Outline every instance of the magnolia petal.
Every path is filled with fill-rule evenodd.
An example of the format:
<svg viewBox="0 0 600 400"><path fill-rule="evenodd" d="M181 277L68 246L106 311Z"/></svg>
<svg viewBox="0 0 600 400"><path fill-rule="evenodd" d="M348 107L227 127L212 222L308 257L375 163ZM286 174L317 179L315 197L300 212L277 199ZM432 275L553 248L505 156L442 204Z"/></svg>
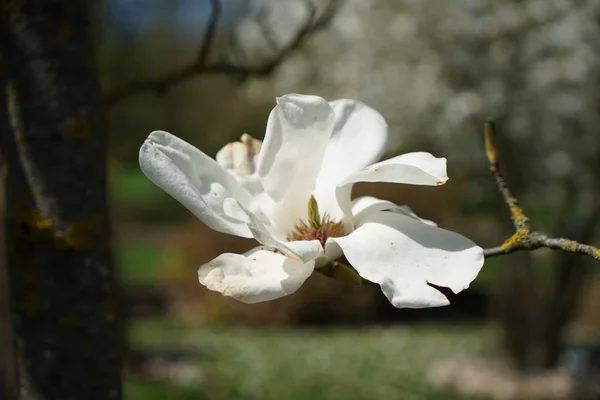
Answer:
<svg viewBox="0 0 600 400"><path fill-rule="evenodd" d="M441 306L449 304L446 297L427 283L450 288L455 294L467 288L477 275L483 264L483 250L470 240L459 234L425 224L411 217L393 212L377 212L370 214L355 231L344 237L329 239L326 246L331 247L339 246L350 263L363 278L379 284L386 296L395 307L423 308Z"/></svg>
<svg viewBox="0 0 600 400"><path fill-rule="evenodd" d="M331 107L322 97L306 95L290 94L277 99L277 105L269 116L265 138L258 160L258 172L261 177L265 190L274 201L278 201L282 199L290 187L304 186L313 187L328 141L331 136L334 122L334 115Z"/></svg>
<svg viewBox="0 0 600 400"><path fill-rule="evenodd" d="M352 202L352 212L354 225L357 226L361 225L365 218L368 218L369 214L384 211L398 212L416 219L431 226L438 226L435 222L418 217L408 206L400 206L390 201L380 199L370 196L364 196L354 199Z"/></svg>
<svg viewBox="0 0 600 400"><path fill-rule="evenodd" d="M437 158L429 153L423 152L413 152L404 154L372 165L346 178L341 184L345 184L359 182L383 182L433 186L437 186L445 183L448 179L446 168L446 158Z"/></svg>
<svg viewBox="0 0 600 400"><path fill-rule="evenodd" d="M399 210L406 215L411 217L421 222L431 226L436 227L438 226L436 222L426 219L417 216L411 208L405 205L401 205L403 206L399 206Z"/></svg>
<svg viewBox="0 0 600 400"><path fill-rule="evenodd" d="M351 215L351 202L350 200L352 185L357 182L380 182L399 183L417 185L435 186L444 184L448 179L446 168L446 158L437 158L429 153L423 152L415 152L401 155L372 165L351 175L338 184L336 191L336 198L339 206L346 215Z"/></svg>
<svg viewBox="0 0 600 400"><path fill-rule="evenodd" d="M344 99L329 102L335 113L335 123L333 133L327 146L324 158L318 175L314 194L320 206L334 218L338 219L343 216L335 197L335 186L350 175L366 167L379 160L385 150L388 138L388 127L386 122L379 112L359 101Z"/></svg>
<svg viewBox="0 0 600 400"><path fill-rule="evenodd" d="M285 247L295 254L301 261L306 262L312 261L323 255L324 251L320 241L317 240L303 241L293 241L289 242L281 243L279 247Z"/></svg>
<svg viewBox="0 0 600 400"><path fill-rule="evenodd" d="M139 160L141 169L147 177L181 203L208 226L217 231L248 238L254 237L247 225L250 218L239 204L249 205L251 201L249 194L234 178L220 167L215 161L193 146L179 138L164 131L156 131L151 133L140 149Z"/></svg>
<svg viewBox="0 0 600 400"><path fill-rule="evenodd" d="M277 105L270 114L264 142L258 160L258 173L265 191L274 202L274 206L267 211L271 220L278 222L280 235L288 233L299 219L306 217L307 202L314 188L317 174L321 165L326 147L333 130L334 116L331 106L321 97L290 94L277 99Z"/></svg>
<svg viewBox="0 0 600 400"><path fill-rule="evenodd" d="M259 246L243 255L226 253L201 266L198 271L199 282L211 290L221 292L224 296L229 296L245 303L254 303L272 300L288 295L296 291L312 273L314 268L314 261L306 263L286 257L282 254Z"/></svg>
<svg viewBox="0 0 600 400"><path fill-rule="evenodd" d="M285 237L278 236L270 226L270 222L260 209L262 196L252 197L231 174L227 172L212 159L186 142L166 132L156 131L151 134L140 150L140 165L143 172L156 184L184 205L208 226L218 231L248 238L255 238L259 243L279 250L291 258L307 262L318 257L323 251L319 241L287 242Z"/></svg>

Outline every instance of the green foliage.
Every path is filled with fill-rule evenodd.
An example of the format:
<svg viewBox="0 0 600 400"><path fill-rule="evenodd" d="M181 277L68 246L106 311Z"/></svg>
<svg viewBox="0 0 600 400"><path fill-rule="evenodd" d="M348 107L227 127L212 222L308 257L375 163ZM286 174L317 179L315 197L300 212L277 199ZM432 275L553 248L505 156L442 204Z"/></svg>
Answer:
<svg viewBox="0 0 600 400"><path fill-rule="evenodd" d="M164 251L159 247L150 245L118 244L115 251L117 271L120 281L126 284L145 284L158 282L163 262Z"/></svg>
<svg viewBox="0 0 600 400"><path fill-rule="evenodd" d="M115 215L118 220L137 221L144 223L153 222L172 222L184 216L189 215L185 209L171 197L147 178L141 171L137 165L133 166L115 166L111 169L110 184L111 199L114 205Z"/></svg>
<svg viewBox="0 0 600 400"><path fill-rule="evenodd" d="M115 170L111 180L112 184L112 193L117 201L133 201L153 203L155 204L160 202L163 191L144 176L139 167L134 166L120 168Z"/></svg>

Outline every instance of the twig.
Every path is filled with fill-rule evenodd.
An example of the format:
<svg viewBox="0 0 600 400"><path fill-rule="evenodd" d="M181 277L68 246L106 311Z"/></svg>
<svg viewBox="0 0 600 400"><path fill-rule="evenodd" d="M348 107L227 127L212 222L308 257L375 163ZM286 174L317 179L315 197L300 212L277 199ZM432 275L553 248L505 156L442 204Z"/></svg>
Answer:
<svg viewBox="0 0 600 400"><path fill-rule="evenodd" d="M277 53L278 49L278 43L273 32L270 28L267 23L268 19L268 10L264 3L259 10L257 14L256 19L261 30L262 34L270 49L273 53Z"/></svg>
<svg viewBox="0 0 600 400"><path fill-rule="evenodd" d="M293 38L284 46L280 48L275 57L261 66L244 66L227 63L217 63L209 65L205 68L204 72L208 74L216 74L235 75L239 76L241 83L249 76L268 76L288 57L298 48L299 48L310 35L327 24L323 23L323 18L327 18L327 22L331 18L333 14L328 14L320 20L316 22L317 9L310 0L305 1L308 12L306 17ZM263 26L262 31L266 41L272 49L277 45L273 36L269 29Z"/></svg>
<svg viewBox="0 0 600 400"><path fill-rule="evenodd" d="M504 242L501 246L485 249L484 254L486 258L507 254L518 251L545 248L586 255L600 262L600 249L590 245L583 244L571 239L565 238L552 238L542 233L531 230L531 225L529 219L520 206L517 199L512 195L500 171L497 151L494 143L495 127L493 122L486 122L484 130L486 154L490 165L490 170L496 182L496 184L509 209L515 230L515 233Z"/></svg>
<svg viewBox="0 0 600 400"><path fill-rule="evenodd" d="M188 78L202 71L204 68L212 47L216 30L221 14L221 4L219 0L209 0L211 8L211 12L198 54L194 61L190 64L164 74L155 78L144 80L133 80L108 92L104 97L104 105L111 106L123 99L133 94L144 91L149 91L153 90L159 93L164 93L168 87Z"/></svg>
<svg viewBox="0 0 600 400"><path fill-rule="evenodd" d="M314 30L318 30L326 28L335 15L338 9L341 7L345 0L330 0L326 6L323 10L319 19L314 23L313 28ZM310 2L310 0L306 0L304 1Z"/></svg>
<svg viewBox="0 0 600 400"><path fill-rule="evenodd" d="M123 99L139 92L152 91L162 94L170 87L196 75L201 74L234 75L243 80L249 76L266 76L270 74L296 49L301 46L310 35L320 29L324 28L332 18L340 4L342 0L331 0L331 1L318 20L316 6L308 0L305 1L308 10L308 14L295 35L289 43L279 49L275 57L261 66L245 66L227 62L207 63L221 12L221 5L219 0L210 0L212 10L208 24L204 35L201 48L197 57L192 63L153 78L132 81L110 91L104 96L104 105L110 107ZM272 38L267 35L266 40L270 42Z"/></svg>

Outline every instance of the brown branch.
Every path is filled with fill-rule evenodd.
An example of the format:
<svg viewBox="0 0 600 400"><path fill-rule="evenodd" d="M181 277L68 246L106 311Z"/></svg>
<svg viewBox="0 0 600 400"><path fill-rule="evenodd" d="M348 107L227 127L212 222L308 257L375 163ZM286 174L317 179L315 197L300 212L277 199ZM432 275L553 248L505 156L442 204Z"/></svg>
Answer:
<svg viewBox="0 0 600 400"><path fill-rule="evenodd" d="M266 9L260 9L258 17L259 21L264 38L271 50L277 53L275 57L261 66L243 66L230 63L218 63L207 66L205 73L233 75L237 75L242 83L249 76L267 76L273 72L279 65L307 40L310 35L327 27L345 0L330 0L320 14L311 0L304 0L305 6L307 10L307 15L294 37L285 46L278 48L277 42L273 33L264 23L266 19Z"/></svg>
<svg viewBox="0 0 600 400"><path fill-rule="evenodd" d="M316 6L309 0L304 1L309 12L296 34L285 46L281 47L275 57L261 66L244 66L229 62L219 62L208 64L207 60L211 49L221 12L221 5L219 0L209 0L212 8L210 19L206 30L198 56L193 62L159 76L147 79L134 80L110 91L104 96L104 105L110 107L126 97L145 91L154 91L162 95L170 87L194 76L201 74L231 75L236 76L243 80L249 76L266 76L270 74L295 50L300 47L311 34L325 27L333 17L337 8L341 5L341 0L332 0L318 19ZM265 39L272 45L273 39L267 35Z"/></svg>
<svg viewBox="0 0 600 400"><path fill-rule="evenodd" d="M247 66L237 65L225 62L212 64L207 66L204 72L207 73L217 74L238 75L242 81L251 75L256 76L268 76L287 58L298 48L303 44L310 34L315 32L316 22L316 7L309 1L307 1L308 14L304 21L293 38L284 46L280 48L277 55L269 61L260 66ZM275 44L272 36L268 41L271 46ZM269 36L268 30L266 28L262 31Z"/></svg>
<svg viewBox="0 0 600 400"><path fill-rule="evenodd" d="M496 184L509 209L515 230L515 233L504 242L501 246L485 249L484 254L486 258L512 253L517 251L534 250L541 248L545 248L586 255L600 262L600 249L590 245L583 244L571 239L565 238L552 238L542 233L531 230L531 225L529 219L520 206L517 199L512 195L503 176L500 171L497 151L494 143L495 127L493 122L486 122L484 130L486 154L490 165L490 170L496 182Z"/></svg>

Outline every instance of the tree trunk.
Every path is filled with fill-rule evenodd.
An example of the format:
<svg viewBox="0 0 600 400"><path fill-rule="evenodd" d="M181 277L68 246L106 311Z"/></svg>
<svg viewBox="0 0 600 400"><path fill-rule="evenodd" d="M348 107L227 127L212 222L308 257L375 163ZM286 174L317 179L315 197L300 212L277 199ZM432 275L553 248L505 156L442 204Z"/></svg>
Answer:
<svg viewBox="0 0 600 400"><path fill-rule="evenodd" d="M17 398L16 378L15 374L12 329L12 321L10 308L9 297L8 271L6 260L5 243L1 239L5 237L4 228L5 204L5 181L6 169L5 158L0 151L0 399L13 399ZM0 98L0 121L6 120L6 108L1 95ZM4 130L8 126L0 124L0 129ZM0 131L0 138L5 137ZM0 149L2 149L2 144L0 141Z"/></svg>
<svg viewBox="0 0 600 400"><path fill-rule="evenodd" d="M6 201L6 246L20 390L22 398L45 399L118 399L121 395L122 325L120 307L120 292L114 278L111 257L109 217L107 199L107 138L100 103L100 91L97 79L85 0L30 0L2 2L0 72L9 118L0 120L5 134L0 144L8 166Z"/></svg>

